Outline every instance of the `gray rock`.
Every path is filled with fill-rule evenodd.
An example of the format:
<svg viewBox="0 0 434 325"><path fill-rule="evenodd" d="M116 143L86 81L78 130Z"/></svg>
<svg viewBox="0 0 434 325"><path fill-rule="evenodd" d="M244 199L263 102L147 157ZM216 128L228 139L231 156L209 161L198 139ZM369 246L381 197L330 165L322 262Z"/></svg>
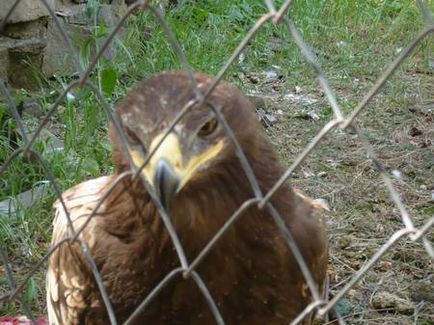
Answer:
<svg viewBox="0 0 434 325"><path fill-rule="evenodd" d="M47 42L47 47L44 54L43 71L45 75L50 76L59 73L66 75L74 73L77 69L72 58L72 55L66 46L57 46L60 44L65 44L62 35L52 18L48 23ZM85 5L81 4L67 7L65 4L61 9L62 15L58 17L60 23L62 27L72 39L74 44L82 44L92 37L91 27L93 24L93 18L89 17L87 10ZM123 14L126 9L125 3L123 6L114 4L112 5L102 5L99 9L97 15L97 20L103 23L109 29L114 27L119 17ZM116 55L116 42L112 41L104 54L106 58L111 59ZM121 38L127 33L122 27L115 37ZM94 57L97 51L94 46L90 48L90 60ZM105 39L102 39L98 42L102 45Z"/></svg>
<svg viewBox="0 0 434 325"><path fill-rule="evenodd" d="M6 80L7 78L7 73L9 62L9 49L7 45L8 41L10 41L9 39L4 37L0 37L0 79Z"/></svg>
<svg viewBox="0 0 434 325"><path fill-rule="evenodd" d="M22 107L22 114L25 115L38 118L43 116L45 114L44 113L41 107L38 103L34 98L30 98L28 99L27 99L21 103Z"/></svg>
<svg viewBox="0 0 434 325"><path fill-rule="evenodd" d="M47 76L51 76L59 72L63 75L67 75L72 74L77 71L77 67L75 67L72 57L72 53L69 52L61 33L52 19L50 19L48 23L47 34L46 41L47 39L47 46L44 52L42 71ZM61 25L73 39L75 43L83 43L90 35L90 30L85 26L66 23L64 18L59 17L59 21ZM59 46L60 43L64 46Z"/></svg>
<svg viewBox="0 0 434 325"><path fill-rule="evenodd" d="M37 85L37 81L35 78L34 68L40 68L42 64L42 52L46 45L45 40L34 38L22 40L18 40L6 37L0 37L0 78L15 88L35 89Z"/></svg>
<svg viewBox="0 0 434 325"><path fill-rule="evenodd" d="M28 208L32 206L35 202L40 200L47 194L48 188L48 182L40 183L32 189L19 194L19 195L0 201L0 215L9 215L15 213L19 207L23 207Z"/></svg>
<svg viewBox="0 0 434 325"><path fill-rule="evenodd" d="M12 23L32 21L36 20L42 17L48 16L48 11L42 1L30 0L22 0L19 4L14 10L7 20L7 23ZM0 24L5 20L6 16L16 1L11 0L2 0L0 3ZM47 0L48 4L52 7L54 7L54 0Z"/></svg>
<svg viewBox="0 0 434 325"><path fill-rule="evenodd" d="M412 302L385 291L378 291L372 298L372 304L375 309L392 309L399 313L406 314L412 314L415 308L414 304Z"/></svg>
<svg viewBox="0 0 434 325"><path fill-rule="evenodd" d="M0 38L0 79L4 80L14 88L25 88L31 90L40 86L35 78L35 70L41 69L45 76L50 77L57 73L68 75L76 73L78 68L74 63L72 56L54 20L50 15L41 0L22 0L7 20ZM92 37L91 28L94 23L94 15L97 15L97 22L103 22L108 31L114 26L126 10L125 0L101 0L101 4L89 9L86 0L48 0L49 5L55 10L58 20L62 28L70 37L76 48ZM14 1L0 0L0 24L5 21L6 16ZM116 42L112 42L104 54L109 60L116 56ZM123 29L115 36L122 38L126 33ZM91 48L91 59L95 56L97 49ZM100 39L98 43L102 44L104 40Z"/></svg>
<svg viewBox="0 0 434 325"><path fill-rule="evenodd" d="M275 83L279 81L279 80L283 78L283 76L281 72L276 70L267 70L263 72L264 81L267 83Z"/></svg>
<svg viewBox="0 0 434 325"><path fill-rule="evenodd" d="M46 145L45 147L44 154L50 154L64 150L64 144L62 140L61 140L47 129L43 129L39 137L40 138L44 140Z"/></svg>
<svg viewBox="0 0 434 325"><path fill-rule="evenodd" d="M43 50L46 46L46 42L41 39L29 39L27 40L21 40L15 44L13 48L9 49L9 64L7 74L8 80L12 86L16 88L35 89L39 87L33 68L37 69L42 67L43 54Z"/></svg>
<svg viewBox="0 0 434 325"><path fill-rule="evenodd" d="M412 290L411 297L414 301L418 302L422 302L423 301L434 305L434 276L430 276L431 279L424 279L418 282L414 283Z"/></svg>
<svg viewBox="0 0 434 325"><path fill-rule="evenodd" d="M64 142L56 136L56 126L49 123L41 130L36 139L36 143L40 143L43 144L43 154L47 155L64 150ZM36 117L27 113L23 107L23 113L22 119L24 126L24 128L29 138L34 138L36 130L39 126L43 117ZM37 110L36 106L41 109L40 114L43 114L42 110L36 102L29 104L33 106L32 110ZM19 134L23 135L22 134L18 129Z"/></svg>
<svg viewBox="0 0 434 325"><path fill-rule="evenodd" d="M48 19L47 17L41 17L41 18L31 21L22 22L7 24L4 29L3 34L8 37L15 39L43 38L46 36Z"/></svg>
<svg viewBox="0 0 434 325"><path fill-rule="evenodd" d="M270 114L266 112L262 109L258 109L256 110L260 120L264 126L265 127L270 127L274 125L277 121L277 118L272 114Z"/></svg>
<svg viewBox="0 0 434 325"><path fill-rule="evenodd" d="M265 114L265 117L267 124L272 126L273 125L277 122L277 118L272 114Z"/></svg>
<svg viewBox="0 0 434 325"><path fill-rule="evenodd" d="M34 38L22 40L18 40L6 37L0 37L0 78L4 80L12 86L16 88L20 88L35 89L36 82L33 68L40 68L42 63L42 52L46 45L45 40Z"/></svg>

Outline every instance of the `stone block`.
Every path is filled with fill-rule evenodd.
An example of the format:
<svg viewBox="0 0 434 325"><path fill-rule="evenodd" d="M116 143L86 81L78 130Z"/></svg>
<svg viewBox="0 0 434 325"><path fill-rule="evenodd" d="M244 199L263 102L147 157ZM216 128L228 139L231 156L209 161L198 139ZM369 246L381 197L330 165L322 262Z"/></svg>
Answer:
<svg viewBox="0 0 434 325"><path fill-rule="evenodd" d="M9 62L7 74L10 85L15 88L36 89L40 86L37 82L37 71L41 69L43 60L43 51L46 46L46 41L39 39L30 39L17 41L16 42L13 47L9 49Z"/></svg>
<svg viewBox="0 0 434 325"><path fill-rule="evenodd" d="M7 23L14 23L30 21L36 20L39 18L44 17L49 15L48 11L42 1L38 0L21 0L18 6L14 10L7 20ZM9 11L13 6L16 2L13 0L0 0L0 24L4 21ZM47 0L48 4L54 9L54 0Z"/></svg>
<svg viewBox="0 0 434 325"><path fill-rule="evenodd" d="M9 38L4 37L0 37L0 79L7 81L7 74L9 63L9 49L14 40L10 40Z"/></svg>
<svg viewBox="0 0 434 325"><path fill-rule="evenodd" d="M61 73L63 75L74 74L77 70L74 64L73 58L73 54L71 53L66 45L62 35L53 20L50 20L48 24L47 39L47 46L44 53L43 65L42 68L44 75L48 76L52 76L57 73ZM91 35L90 29L83 25L68 24L64 19L59 18L59 21L62 27L67 33L71 39L74 46L77 50L77 55L79 52L79 45L83 46L85 42ZM60 43L63 46L59 46Z"/></svg>
<svg viewBox="0 0 434 325"><path fill-rule="evenodd" d="M47 31L48 17L41 17L41 18L31 21L12 23L6 25L3 31L3 35L15 39L44 38Z"/></svg>
<svg viewBox="0 0 434 325"><path fill-rule="evenodd" d="M72 56L63 39L62 35L54 22L51 19L48 24L47 43L47 47L45 50L43 66L43 71L46 76L51 76L59 73L63 75L72 74L77 72ZM94 19L86 15L85 8L83 5L77 5L69 9L69 13L63 17L58 17L62 27L71 38L73 46L77 49L77 54L86 43L90 48L90 61L94 58L97 51L95 44L92 39L92 26ZM97 18L97 22L103 22L109 31L116 24L117 16L125 10L127 6L103 5L98 9ZM103 56L110 60L116 55L117 51L116 42L112 41ZM126 32L125 28L121 28L115 37L122 38L126 36ZM98 40L101 46L104 42L103 38ZM59 46L60 43L65 46Z"/></svg>
<svg viewBox="0 0 434 325"><path fill-rule="evenodd" d="M53 18L49 14L45 6L41 0L22 0L8 18L0 35L0 77L14 88L36 89L39 85L35 76L42 71L43 75L50 77L55 74L70 75L77 72L72 56ZM95 20L99 23L103 22L107 30L114 28L115 24L126 11L125 0L101 0L101 4L96 7L94 12L87 7L86 0L47 0L50 6L55 9L56 14L62 28L69 36L78 54L85 44L90 44L90 59L94 58L97 51L96 44L92 39L92 30L95 19L92 15L97 15ZM13 5L15 0L0 0L0 25L4 21L9 10ZM108 59L112 59L117 54L116 43L112 42L103 55ZM121 38L126 34L124 29L116 36ZM105 38L100 38L98 42L101 46Z"/></svg>

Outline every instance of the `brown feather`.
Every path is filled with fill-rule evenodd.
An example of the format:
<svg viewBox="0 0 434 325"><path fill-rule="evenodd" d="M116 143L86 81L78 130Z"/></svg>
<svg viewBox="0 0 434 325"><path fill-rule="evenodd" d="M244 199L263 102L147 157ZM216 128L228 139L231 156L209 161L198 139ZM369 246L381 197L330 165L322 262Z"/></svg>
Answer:
<svg viewBox="0 0 434 325"><path fill-rule="evenodd" d="M295 260L278 228L266 210L250 207L224 235L197 268L227 324L287 324L299 314L313 299ZM125 321L145 297L170 271L180 265L168 234L156 208L141 183L126 179L108 198L79 237L88 243L109 295L119 322ZM253 197L253 193L230 141L225 137L225 149L209 166L205 166L182 190L174 200L171 217L189 261L193 260L225 222L245 200ZM102 300L89 267L83 257L78 244L67 244L58 249L49 260L47 279L47 299L50 321L54 324L107 324L108 320ZM193 97L193 91L184 72L159 74L143 82L125 98L116 110L123 121L147 130L146 136L151 137L166 128L179 110ZM283 170L269 142L260 130L252 105L238 90L222 81L211 96L210 101L220 106L225 117L246 154L263 193L267 192L282 175ZM322 290L327 268L327 241L320 206L305 196L296 194L286 183L272 198L272 203L282 216L295 239L318 286ZM178 277L166 287L139 317L137 324L200 324L215 322L203 297L193 281ZM63 196L75 227L81 224L116 178L112 176L99 178L80 184L66 192ZM190 132L210 112L206 106L196 108L180 122L180 132ZM56 217L54 223L53 244L69 235L63 208L56 202ZM111 130L117 174L130 169L117 136ZM212 79L204 74L196 74L200 87L205 90Z"/></svg>

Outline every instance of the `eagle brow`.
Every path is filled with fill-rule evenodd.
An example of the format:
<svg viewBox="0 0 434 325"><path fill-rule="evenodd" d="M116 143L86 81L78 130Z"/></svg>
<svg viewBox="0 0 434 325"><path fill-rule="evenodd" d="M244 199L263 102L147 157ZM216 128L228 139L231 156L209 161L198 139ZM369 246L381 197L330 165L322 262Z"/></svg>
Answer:
<svg viewBox="0 0 434 325"><path fill-rule="evenodd" d="M124 126L125 133L127 136L130 141L131 139L131 144L135 145L139 145L146 154L146 148L134 129L127 125Z"/></svg>

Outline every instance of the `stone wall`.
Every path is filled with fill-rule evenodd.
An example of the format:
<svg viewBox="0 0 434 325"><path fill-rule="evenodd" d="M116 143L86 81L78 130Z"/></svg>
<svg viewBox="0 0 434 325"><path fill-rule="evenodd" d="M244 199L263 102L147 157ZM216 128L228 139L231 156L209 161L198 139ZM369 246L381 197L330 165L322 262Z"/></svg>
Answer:
<svg viewBox="0 0 434 325"><path fill-rule="evenodd" d="M6 15L14 4L15 0L0 0L0 26L5 26L0 32L0 78L10 86L16 88L34 89L38 86L35 77L39 72L48 77L60 72L64 74L76 72L69 52L60 32L42 1L38 0L22 0L10 16L6 20ZM89 16L89 7L86 0L47 0L47 2L54 11L61 25L70 36L78 49L85 39L91 37L91 29L94 23L94 17ZM100 0L101 6L98 6L97 19L103 21L107 27L113 26L126 9L125 0Z"/></svg>

